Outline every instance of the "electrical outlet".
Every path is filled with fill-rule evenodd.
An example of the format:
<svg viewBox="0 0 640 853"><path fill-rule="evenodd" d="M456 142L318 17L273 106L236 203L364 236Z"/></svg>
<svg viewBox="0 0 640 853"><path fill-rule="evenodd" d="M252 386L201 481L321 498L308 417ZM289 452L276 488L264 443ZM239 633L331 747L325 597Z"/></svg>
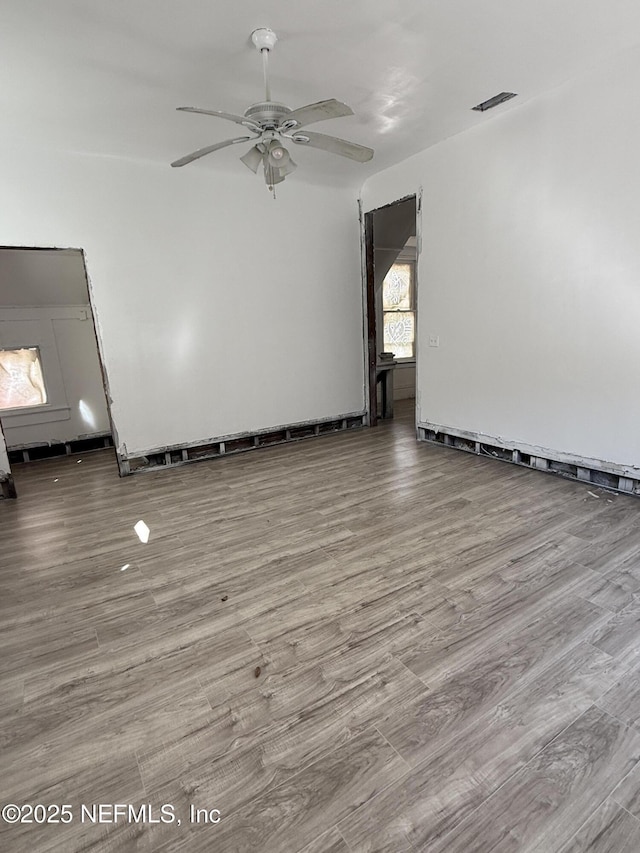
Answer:
<svg viewBox="0 0 640 853"><path fill-rule="evenodd" d="M438 335L430 335L429 338L429 346L432 347L439 347L440 343L440 340Z"/></svg>

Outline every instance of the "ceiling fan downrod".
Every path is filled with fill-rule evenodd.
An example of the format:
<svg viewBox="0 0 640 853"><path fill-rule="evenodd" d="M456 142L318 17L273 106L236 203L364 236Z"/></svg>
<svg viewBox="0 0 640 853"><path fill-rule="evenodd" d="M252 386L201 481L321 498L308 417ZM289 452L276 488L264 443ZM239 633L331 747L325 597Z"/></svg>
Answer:
<svg viewBox="0 0 640 853"><path fill-rule="evenodd" d="M265 98L266 102L271 102L271 95L268 72L268 58L270 50L274 47L277 40L276 34L270 28L259 28L254 30L251 36L252 42L260 52L262 56L265 91Z"/></svg>

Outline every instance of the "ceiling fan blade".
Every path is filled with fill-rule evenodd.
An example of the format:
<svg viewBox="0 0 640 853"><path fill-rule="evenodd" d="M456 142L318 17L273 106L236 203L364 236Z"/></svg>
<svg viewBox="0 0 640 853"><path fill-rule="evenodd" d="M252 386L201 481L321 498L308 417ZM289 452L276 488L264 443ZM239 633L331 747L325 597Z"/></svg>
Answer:
<svg viewBox="0 0 640 853"><path fill-rule="evenodd" d="M264 152L260 150L259 146L255 145L244 155L240 159L248 168L255 173L263 160Z"/></svg>
<svg viewBox="0 0 640 853"><path fill-rule="evenodd" d="M301 107L285 115L282 125L286 128L299 128L318 121L346 116L353 115L352 109L345 104L334 99L329 99Z"/></svg>
<svg viewBox="0 0 640 853"><path fill-rule="evenodd" d="M193 107L178 107L177 110L207 115L222 118L247 127L261 133L259 125L243 116L228 113L223 111L211 110Z"/></svg>
<svg viewBox="0 0 640 853"><path fill-rule="evenodd" d="M345 140L324 134L309 132L302 133L295 133L291 138L294 143L305 145L343 156L359 162L366 162L372 159L374 155L373 149Z"/></svg>
<svg viewBox="0 0 640 853"><path fill-rule="evenodd" d="M250 141L251 137L246 136L227 140L226 140L197 150L171 163L171 167L180 167L185 165L208 154L231 145L243 142Z"/></svg>

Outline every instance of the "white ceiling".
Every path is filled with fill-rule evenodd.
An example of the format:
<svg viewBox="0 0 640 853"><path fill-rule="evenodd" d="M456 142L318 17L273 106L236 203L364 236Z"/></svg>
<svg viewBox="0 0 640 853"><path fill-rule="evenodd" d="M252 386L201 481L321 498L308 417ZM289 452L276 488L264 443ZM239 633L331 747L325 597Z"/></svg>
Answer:
<svg viewBox="0 0 640 853"><path fill-rule="evenodd" d="M239 113L263 97L261 59L248 37L255 27L270 26L280 37L271 58L273 98L293 107L331 97L347 102L357 115L315 125L313 129L351 139L376 149L374 161L364 166L318 151L295 149L295 157L302 167L292 178L336 185L360 184L365 177L466 128L489 120L637 43L640 36L640 2L630 0L394 0L236 0L5 0L0 27L0 100L3 134L23 145L45 145L101 155L150 160L163 165L192 150L238 134L238 127L223 120L175 112L175 106L187 104ZM244 174L240 146L220 151L184 168L202 170L222 168ZM470 111L473 105L503 90L517 91L519 97L485 115Z"/></svg>

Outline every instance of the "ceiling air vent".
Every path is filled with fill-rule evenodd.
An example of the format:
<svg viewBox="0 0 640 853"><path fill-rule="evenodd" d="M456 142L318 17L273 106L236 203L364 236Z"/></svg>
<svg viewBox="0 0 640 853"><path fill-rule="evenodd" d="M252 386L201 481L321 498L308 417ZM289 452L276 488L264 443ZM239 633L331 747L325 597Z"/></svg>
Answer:
<svg viewBox="0 0 640 853"><path fill-rule="evenodd" d="M516 93L508 92L502 92L477 105L472 108L474 110L483 112L507 101L516 96Z"/></svg>

